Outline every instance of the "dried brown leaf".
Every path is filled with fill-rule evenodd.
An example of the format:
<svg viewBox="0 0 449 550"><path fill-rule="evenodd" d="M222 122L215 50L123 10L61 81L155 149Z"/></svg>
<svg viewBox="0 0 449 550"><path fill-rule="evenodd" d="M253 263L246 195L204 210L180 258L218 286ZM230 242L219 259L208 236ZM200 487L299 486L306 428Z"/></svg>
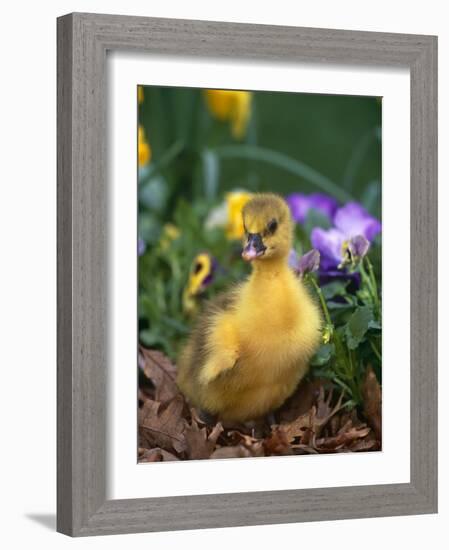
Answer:
<svg viewBox="0 0 449 550"><path fill-rule="evenodd" d="M139 454L138 456L139 462L146 462L175 461L180 460L175 455L165 450L160 448L148 449L143 448L139 448Z"/></svg>
<svg viewBox="0 0 449 550"><path fill-rule="evenodd" d="M168 451L174 450L179 453L183 452L186 447L186 443L184 433L187 423L182 416L184 405L184 399L178 394L172 401L163 404L151 400L147 400L139 412L139 432L142 440L147 448L160 447Z"/></svg>
<svg viewBox="0 0 449 550"><path fill-rule="evenodd" d="M270 436L264 439L263 444L264 451L266 456L281 455L292 455L293 453L292 447L290 446L288 438L285 431L279 427L275 427Z"/></svg>
<svg viewBox="0 0 449 550"><path fill-rule="evenodd" d="M232 431L228 432L228 436L230 439L231 444L239 444L244 446L249 451L251 456L264 456L264 452L263 443L262 439L253 436L248 434L243 433L237 430Z"/></svg>
<svg viewBox="0 0 449 550"><path fill-rule="evenodd" d="M315 445L318 450L337 450L343 447L347 447L357 439L361 439L367 436L371 429L364 424L360 424L359 426L353 426L352 420L348 420L342 428L338 431L337 435L329 437L324 437L316 440Z"/></svg>
<svg viewBox="0 0 449 550"><path fill-rule="evenodd" d="M365 417L372 430L358 418L356 408L349 412L343 405L343 394L334 397L334 391L329 389L329 381L315 380L301 384L293 396L276 413L276 418L281 424L269 424L265 418L244 424L225 424L225 431L220 423L206 421L193 409L189 410L176 385L176 369L167 357L159 351L141 349L140 364L143 373L140 391L139 431L140 441L139 462L146 462L185 459L232 458L263 456L371 451L380 449L380 434L374 434L377 425L380 429L380 387L371 368L367 373L364 383Z"/></svg>
<svg viewBox="0 0 449 550"><path fill-rule="evenodd" d="M299 438L300 442L302 443L305 436L306 432L312 429L314 424L314 420L316 415L316 409L313 405L310 410L304 414L298 417L294 420L290 422L284 423L280 425L280 429L284 432L286 439L289 443L293 442L295 439Z"/></svg>
<svg viewBox="0 0 449 550"><path fill-rule="evenodd" d="M324 386L320 386L317 402L316 413L313 427L316 437L319 437L321 431L335 414L343 408L343 392L341 393L337 402L333 408L331 404L333 396L333 388L329 391L326 398Z"/></svg>
<svg viewBox="0 0 449 550"><path fill-rule="evenodd" d="M370 440L367 436L366 438L358 440L351 444L349 448L351 452L355 452L370 451L379 450L379 442L374 438Z"/></svg>
<svg viewBox="0 0 449 550"><path fill-rule="evenodd" d="M217 423L208 436L206 426L200 429L192 414L192 418L191 425L186 427L184 434L186 443L186 447L188 458L193 459L206 459L210 457L214 450L218 438L223 431L223 426L219 423Z"/></svg>
<svg viewBox="0 0 449 550"><path fill-rule="evenodd" d="M309 411L290 422L284 423L280 425L286 436L289 443L296 442L294 443L315 447L315 438L320 436L323 429L338 412L342 409L343 393L340 396L336 404L332 407L333 390L329 391L326 396L324 388L321 384L319 389L319 393L316 400L316 404L311 407Z"/></svg>
<svg viewBox="0 0 449 550"><path fill-rule="evenodd" d="M381 438L382 425L381 414L382 405L381 400L381 388L374 372L371 366L369 366L366 371L366 372L362 388L362 392L364 403L364 414L369 424L373 429L379 441Z"/></svg>
<svg viewBox="0 0 449 550"><path fill-rule="evenodd" d="M148 349L140 347L140 354L143 361L143 371L145 375L153 384L155 388L155 392L154 399L162 403L172 400L175 396L179 394L179 390L176 383L176 368L167 356L166 357L161 351Z"/></svg>

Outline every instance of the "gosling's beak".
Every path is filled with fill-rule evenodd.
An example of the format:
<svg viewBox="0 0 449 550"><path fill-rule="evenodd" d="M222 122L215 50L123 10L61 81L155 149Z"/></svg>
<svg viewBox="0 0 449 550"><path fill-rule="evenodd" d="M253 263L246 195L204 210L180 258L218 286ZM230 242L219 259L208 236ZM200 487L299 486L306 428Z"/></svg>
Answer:
<svg viewBox="0 0 449 550"><path fill-rule="evenodd" d="M246 261L251 261L258 257L262 256L265 252L266 248L264 245L260 234L253 234L249 233L247 243L242 252L242 258Z"/></svg>

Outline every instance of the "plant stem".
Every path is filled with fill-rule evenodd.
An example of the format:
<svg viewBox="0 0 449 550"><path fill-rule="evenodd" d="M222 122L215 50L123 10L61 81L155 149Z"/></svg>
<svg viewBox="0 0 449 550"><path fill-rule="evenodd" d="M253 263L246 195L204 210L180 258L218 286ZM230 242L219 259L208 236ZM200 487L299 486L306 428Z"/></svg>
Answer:
<svg viewBox="0 0 449 550"><path fill-rule="evenodd" d="M377 284L372 264L368 257L369 256L365 256L365 259L367 266L372 288L374 302L378 313L379 319L381 315L381 310Z"/></svg>
<svg viewBox="0 0 449 550"><path fill-rule="evenodd" d="M363 282L365 283L371 297L372 302L376 313L377 318L380 318L380 304L378 295L377 290L377 285L374 278L373 280L374 275L371 264L367 264L368 269L369 273L368 274L364 267L363 262L360 262L359 267ZM366 256L365 259L369 262ZM371 265L371 271L369 270Z"/></svg>
<svg viewBox="0 0 449 550"><path fill-rule="evenodd" d="M326 322L329 326L333 328L333 325L325 299L321 289L313 277L312 275L309 279L314 287L315 290L319 298L323 312Z"/></svg>
<svg viewBox="0 0 449 550"><path fill-rule="evenodd" d="M336 354L336 363L335 368L341 372L341 374L345 379L348 387L354 400L358 402L360 401L360 397L355 376L353 361L350 350L347 349L335 328L330 316L324 296L321 289L312 275L309 278L319 298L326 322L332 332L332 340L334 341Z"/></svg>
<svg viewBox="0 0 449 550"><path fill-rule="evenodd" d="M369 340L370 345L374 353L379 360L380 361L382 361L382 358L380 353L377 347L372 340Z"/></svg>

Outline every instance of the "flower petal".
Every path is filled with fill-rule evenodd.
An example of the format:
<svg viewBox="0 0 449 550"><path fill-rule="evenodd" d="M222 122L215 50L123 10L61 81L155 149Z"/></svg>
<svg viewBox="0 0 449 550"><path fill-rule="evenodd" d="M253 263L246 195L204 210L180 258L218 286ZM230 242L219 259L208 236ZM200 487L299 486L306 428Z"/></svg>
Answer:
<svg viewBox="0 0 449 550"><path fill-rule="evenodd" d="M309 196L310 200L310 207L314 209L319 211L327 216L331 220L334 214L338 207L337 201L331 196L319 193L314 193Z"/></svg>
<svg viewBox="0 0 449 550"><path fill-rule="evenodd" d="M372 241L377 234L381 231L381 222L372 216L359 204L354 202L350 202L336 211L334 218L334 226L341 231L346 239L349 239L354 236L361 235L365 237L368 241Z"/></svg>
<svg viewBox="0 0 449 550"><path fill-rule="evenodd" d="M352 270L358 265L367 253L369 249L370 245L369 241L362 235L358 235L353 237L347 241L343 245L342 256L342 260L339 266L340 269L348 265Z"/></svg>
<svg viewBox="0 0 449 550"><path fill-rule="evenodd" d="M292 193L286 197L286 201L290 208L293 220L298 223L304 223L307 213L310 208L310 201L309 197L303 194L299 193Z"/></svg>
<svg viewBox="0 0 449 550"><path fill-rule="evenodd" d="M204 92L208 108L213 116L222 121L229 121L231 124L231 129L233 136L237 139L241 139L245 134L251 114L252 93L247 91L231 90L215 90L211 89Z"/></svg>
<svg viewBox="0 0 449 550"><path fill-rule="evenodd" d="M139 237L138 240L138 256L142 256L145 252L146 248L146 244L144 240L143 239Z"/></svg>
<svg viewBox="0 0 449 550"><path fill-rule="evenodd" d="M301 257L298 263L297 272L302 276L312 272L317 271L320 265L320 253L317 249L312 249Z"/></svg>
<svg viewBox="0 0 449 550"><path fill-rule="evenodd" d="M226 235L229 240L237 240L242 238L244 234L244 229L242 215L243 206L252 198L252 194L246 191L234 191L226 194L227 212L228 217L226 227Z"/></svg>
<svg viewBox="0 0 449 550"><path fill-rule="evenodd" d="M290 208L294 221L298 223L304 223L310 209L316 210L327 216L329 220L331 220L338 206L337 201L331 196L319 193L315 193L308 195L300 193L292 193L285 198Z"/></svg>
<svg viewBox="0 0 449 550"><path fill-rule="evenodd" d="M369 249L370 245L369 241L362 235L358 235L351 238L348 244L348 247L352 257L356 261L358 261L364 257L367 253Z"/></svg>
<svg viewBox="0 0 449 550"><path fill-rule="evenodd" d="M335 268L339 265L341 260L342 248L344 241L344 234L336 228L325 230L321 228L314 228L311 233L311 240L312 246L320 252L321 256L321 269L326 271L331 268Z"/></svg>

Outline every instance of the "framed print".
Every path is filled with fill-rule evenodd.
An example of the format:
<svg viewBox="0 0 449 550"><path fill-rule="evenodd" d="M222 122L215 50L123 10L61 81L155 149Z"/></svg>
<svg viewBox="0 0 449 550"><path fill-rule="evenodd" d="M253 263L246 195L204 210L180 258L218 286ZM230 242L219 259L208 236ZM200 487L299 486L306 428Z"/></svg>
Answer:
<svg viewBox="0 0 449 550"><path fill-rule="evenodd" d="M430 513L437 510L437 223L437 37L71 13L58 19L58 531L74 536Z"/></svg>

